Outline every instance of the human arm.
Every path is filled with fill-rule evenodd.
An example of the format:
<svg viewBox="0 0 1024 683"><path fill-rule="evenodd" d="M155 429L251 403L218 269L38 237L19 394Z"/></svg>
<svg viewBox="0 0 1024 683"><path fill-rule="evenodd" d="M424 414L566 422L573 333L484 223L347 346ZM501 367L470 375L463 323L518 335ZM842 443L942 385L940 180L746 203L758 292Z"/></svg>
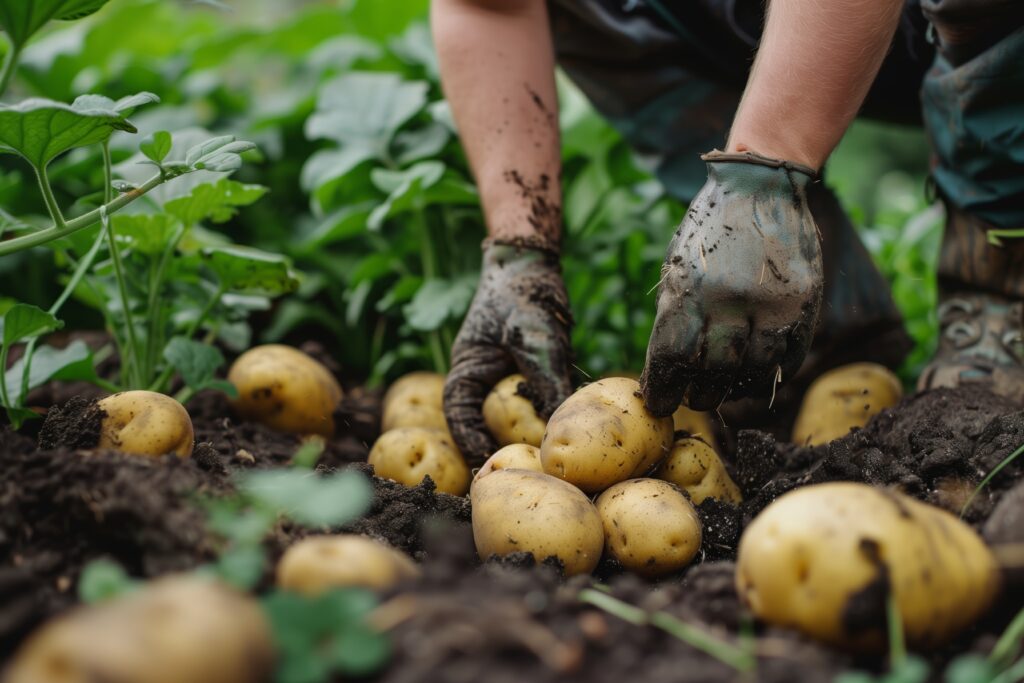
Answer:
<svg viewBox="0 0 1024 683"><path fill-rule="evenodd" d="M483 422L481 407L488 392L501 379L518 371L526 377L537 412L546 417L572 391L569 377L571 316L558 260L561 229L560 151L553 51L544 0L435 0L432 5L432 24L445 93L449 101L478 186L489 235L484 250L480 284L452 350L452 367L446 382L444 398L447 421L457 445L471 464L478 464L497 447Z"/></svg>

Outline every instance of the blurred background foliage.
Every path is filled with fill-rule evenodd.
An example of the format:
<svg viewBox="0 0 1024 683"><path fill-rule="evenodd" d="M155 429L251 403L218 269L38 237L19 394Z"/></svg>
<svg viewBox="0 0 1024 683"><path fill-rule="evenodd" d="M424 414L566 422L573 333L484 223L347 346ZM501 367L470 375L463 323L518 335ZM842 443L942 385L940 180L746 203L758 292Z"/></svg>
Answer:
<svg viewBox="0 0 1024 683"><path fill-rule="evenodd" d="M261 157L235 174L236 180L268 186L267 195L218 228L236 242L287 255L301 275L301 289L255 317L253 342L320 340L336 355L349 377L378 382L414 368L446 369L448 349L474 290L484 229L474 187L440 87L426 19L427 0L276 1L272 0L115 0L84 22L52 26L26 48L8 100L37 95L68 102L81 93L100 92L113 98L141 91L157 93L163 102L132 117L140 132L136 140L119 132L111 142L116 162L129 158L143 137L156 131L200 128L257 141ZM636 162L627 146L565 79L560 79L565 173L565 274L577 322L574 338L578 367L585 376L641 368L654 310L654 288L668 238L684 211ZM858 121L835 154L826 172L892 287L918 346L903 372L908 379L916 373L936 342L934 267L942 215L925 200L928 148L920 130ZM40 249L0 259L0 292L45 307L59 291L62 270L53 251ZM79 149L56 161L50 173L62 201L85 195L102 184L96 150ZM17 216L46 214L26 170L12 157L0 155L0 207ZM67 307L64 316L71 327L98 328L103 322L86 307Z"/></svg>

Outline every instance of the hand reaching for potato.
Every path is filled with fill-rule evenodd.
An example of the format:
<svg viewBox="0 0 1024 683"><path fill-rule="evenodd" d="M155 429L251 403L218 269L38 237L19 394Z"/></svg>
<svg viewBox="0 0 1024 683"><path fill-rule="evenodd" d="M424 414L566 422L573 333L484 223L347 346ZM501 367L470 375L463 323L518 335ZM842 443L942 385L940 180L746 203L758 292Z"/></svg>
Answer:
<svg viewBox="0 0 1024 683"><path fill-rule="evenodd" d="M453 347L452 364L444 389L444 410L452 436L470 466L478 466L497 449L497 444L487 427L482 414L484 399L498 382L515 371L524 375L539 416L545 420L571 392L569 373L571 349L570 344L571 315L557 255L552 252L520 246L492 243L485 247L479 287Z"/></svg>

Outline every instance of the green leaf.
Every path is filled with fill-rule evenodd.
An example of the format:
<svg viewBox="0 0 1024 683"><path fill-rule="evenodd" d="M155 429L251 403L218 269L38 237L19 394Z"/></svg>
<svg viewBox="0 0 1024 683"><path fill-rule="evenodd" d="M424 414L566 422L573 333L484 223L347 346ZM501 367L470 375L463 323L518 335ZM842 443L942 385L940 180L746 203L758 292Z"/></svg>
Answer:
<svg viewBox="0 0 1024 683"><path fill-rule="evenodd" d="M46 345L37 348L32 355L27 388L31 390L51 380L74 381L96 381L96 375L91 351L83 341L76 340L63 349L59 349ZM15 406L22 405L25 399L21 392L25 359L23 356L6 371L5 376L11 404Z"/></svg>
<svg viewBox="0 0 1024 683"><path fill-rule="evenodd" d="M19 342L28 340L59 329L63 326L63 322L59 320L53 315L33 305L22 303L17 303L8 310L3 317L2 325L3 331L3 346L8 347Z"/></svg>
<svg viewBox="0 0 1024 683"><path fill-rule="evenodd" d="M343 145L363 146L380 156L384 156L391 139L400 126L422 110L427 102L428 83L422 81L404 82L400 76L392 73L352 72L328 81L322 88L318 97L317 110L306 122L306 136L311 139L327 138Z"/></svg>
<svg viewBox="0 0 1024 683"><path fill-rule="evenodd" d="M451 138L451 134L448 128L439 122L431 122L422 128L401 132L395 136L394 143L397 150L396 155L396 162L400 165L405 165L422 159L435 157L440 153Z"/></svg>
<svg viewBox="0 0 1024 683"><path fill-rule="evenodd" d="M112 228L118 242L143 254L152 256L163 253L169 244L174 238L178 230L183 230L183 226L173 217L166 214L125 214L119 213L111 216Z"/></svg>
<svg viewBox="0 0 1024 683"><path fill-rule="evenodd" d="M403 309L408 323L412 328L421 331L432 331L438 329L447 320L460 318L467 309L475 291L477 278L475 274L468 274L453 280L430 279L426 281L413 298Z"/></svg>
<svg viewBox="0 0 1024 683"><path fill-rule="evenodd" d="M372 490L365 476L356 472L344 472L328 476L319 476L298 470L247 472L240 477L239 488L248 496L273 509L285 514L299 523L311 526L339 526L353 520L366 512L372 499Z"/></svg>
<svg viewBox="0 0 1024 683"><path fill-rule="evenodd" d="M0 209L0 237L9 232L28 232L35 231L37 228L1 208Z"/></svg>
<svg viewBox="0 0 1024 683"><path fill-rule="evenodd" d="M158 131L148 138L140 145L140 149L145 156L151 160L159 164L165 159L170 152L172 147L172 138L169 132L165 131Z"/></svg>
<svg viewBox="0 0 1024 683"><path fill-rule="evenodd" d="M221 284L227 291L275 296L292 292L298 288L298 280L291 270L286 257L250 248L235 246L205 248L202 253L207 266L214 272Z"/></svg>
<svg viewBox="0 0 1024 683"><path fill-rule="evenodd" d="M325 443L322 439L312 438L306 440L295 453L292 458L291 463L292 467L309 470L313 469L323 452L325 447Z"/></svg>
<svg viewBox="0 0 1024 683"><path fill-rule="evenodd" d="M16 49L20 49L38 31L51 19L65 20L74 20L96 12L106 4L109 0L0 0L0 27L10 38Z"/></svg>
<svg viewBox="0 0 1024 683"><path fill-rule="evenodd" d="M479 201L475 188L461 179L455 172L445 168L443 163L436 161L424 161L402 171L392 171L385 169L375 169L371 175L374 184L383 191L390 193L387 199L372 211L366 224L370 230L379 230L387 219L410 211L417 212L436 204L457 205L473 205Z"/></svg>
<svg viewBox="0 0 1024 683"><path fill-rule="evenodd" d="M944 676L946 683L989 683L998 673L998 669L984 656L968 654L956 658L948 665Z"/></svg>
<svg viewBox="0 0 1024 683"><path fill-rule="evenodd" d="M159 101L155 95L145 93L116 102L102 96L86 95L78 98L70 105L44 99L29 99L14 105L0 105L0 151L20 155L38 169L44 168L57 156L72 149L105 141L117 130L135 133L136 129L125 117L124 111L142 103Z"/></svg>
<svg viewBox="0 0 1024 683"><path fill-rule="evenodd" d="M311 251L354 237L364 232L367 218L376 203L367 201L349 205L341 208L325 217L303 240L300 245L301 249Z"/></svg>
<svg viewBox="0 0 1024 683"><path fill-rule="evenodd" d="M233 586L242 590L251 590L257 585L262 577L266 563L266 557L262 547L257 544L231 547L219 557L214 568L217 576Z"/></svg>
<svg viewBox="0 0 1024 683"><path fill-rule="evenodd" d="M190 226L208 219L216 223L223 223L231 219L237 212L238 207L251 205L266 194L269 188L254 184L245 184L226 178L221 178L216 183L199 185L193 188L189 194L166 202L164 208L170 214L179 218L185 225Z"/></svg>
<svg viewBox="0 0 1024 683"><path fill-rule="evenodd" d="M335 637L332 649L332 662L335 668L343 673L353 676L365 676L379 669L389 658L391 651L390 640L384 635L361 625L357 625L344 630Z"/></svg>
<svg viewBox="0 0 1024 683"><path fill-rule="evenodd" d="M133 589L135 584L120 565L112 561L104 559L99 559L91 562L85 566L79 579L78 592L81 601L87 603L96 603L117 597Z"/></svg>
<svg viewBox="0 0 1024 683"><path fill-rule="evenodd" d="M221 353L216 347L183 337L174 337L166 345L163 352L163 357L179 374L187 386L196 390L207 388L214 381L217 370L224 365L225 359Z"/></svg>

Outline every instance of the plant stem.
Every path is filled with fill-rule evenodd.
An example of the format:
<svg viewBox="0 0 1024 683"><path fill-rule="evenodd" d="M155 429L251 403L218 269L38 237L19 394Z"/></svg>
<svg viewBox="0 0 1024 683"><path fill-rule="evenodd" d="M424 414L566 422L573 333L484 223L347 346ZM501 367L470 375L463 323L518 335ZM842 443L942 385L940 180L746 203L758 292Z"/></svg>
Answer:
<svg viewBox="0 0 1024 683"><path fill-rule="evenodd" d="M585 589L578 594L580 601L594 606L637 626L651 625L660 629L700 651L739 671L744 672L752 670L757 661L749 653L698 628L684 622L665 612L657 612L650 614L641 609L594 589Z"/></svg>
<svg viewBox="0 0 1024 683"><path fill-rule="evenodd" d="M113 199L113 185L112 174L113 176L109 139L102 144L102 154L104 166L104 204L109 204Z"/></svg>
<svg viewBox="0 0 1024 683"><path fill-rule="evenodd" d="M432 233L422 211L413 212L415 224L420 234L421 242L421 262L425 282L437 277L439 266ZM439 330L435 329L427 333L429 347L435 369L438 373L447 374L448 364L443 342Z"/></svg>
<svg viewBox="0 0 1024 683"><path fill-rule="evenodd" d="M49 181L46 168L36 168L36 173L41 192L48 211L54 224L58 228L62 228L66 227L66 223L56 199Z"/></svg>
<svg viewBox="0 0 1024 683"><path fill-rule="evenodd" d="M1022 445L1002 461L987 475L973 492L963 506L960 512L960 518L962 519L974 500L980 493L991 481L996 476L1007 466L1011 463L1024 452L1024 445Z"/></svg>
<svg viewBox="0 0 1024 683"><path fill-rule="evenodd" d="M889 645L889 663L891 672L901 668L906 664L907 655L904 638L904 629L901 614L894 595L890 590L886 604L886 610Z"/></svg>
<svg viewBox="0 0 1024 683"><path fill-rule="evenodd" d="M105 236L102 229L90 249L77 265L71 278L57 299L47 311L55 317L61 308L79 284L86 273L92 265L104 241ZM24 355L25 361L21 383L21 402L28 396L31 364L36 344L38 338L33 338L26 346Z"/></svg>
<svg viewBox="0 0 1024 683"><path fill-rule="evenodd" d="M191 339L211 312L213 308L227 290L223 284L220 284L214 294L208 301L199 315L189 327L183 335L186 339ZM159 377L149 386L149 390L164 393L165 384L172 378L175 369L169 365L164 369Z"/></svg>
<svg viewBox="0 0 1024 683"><path fill-rule="evenodd" d="M156 175L139 188L134 189L119 196L108 204L102 206L81 216L59 225L55 221L55 225L43 230L27 234L10 240L0 241L0 257L43 244L64 237L73 233L92 226L101 221L103 213L112 214L147 193L154 188L166 181L163 175Z"/></svg>
<svg viewBox="0 0 1024 683"><path fill-rule="evenodd" d="M1024 635L1024 608L1014 618L1000 637L990 654L989 660L998 666L1008 666L1020 647L1021 640Z"/></svg>
<svg viewBox="0 0 1024 683"><path fill-rule="evenodd" d="M142 380L140 372L138 353L139 348L135 330L134 318L131 312L131 304L128 296L126 279L119 249L109 216L105 212L101 219L107 235L110 253L121 302L127 336L127 346L126 353L122 353L122 363L128 366L129 384L131 388L141 388Z"/></svg>
<svg viewBox="0 0 1024 683"><path fill-rule="evenodd" d="M9 46L2 65L0 68L0 96L2 96L6 90L16 69L20 55L20 48L16 46L12 41L9 41Z"/></svg>

